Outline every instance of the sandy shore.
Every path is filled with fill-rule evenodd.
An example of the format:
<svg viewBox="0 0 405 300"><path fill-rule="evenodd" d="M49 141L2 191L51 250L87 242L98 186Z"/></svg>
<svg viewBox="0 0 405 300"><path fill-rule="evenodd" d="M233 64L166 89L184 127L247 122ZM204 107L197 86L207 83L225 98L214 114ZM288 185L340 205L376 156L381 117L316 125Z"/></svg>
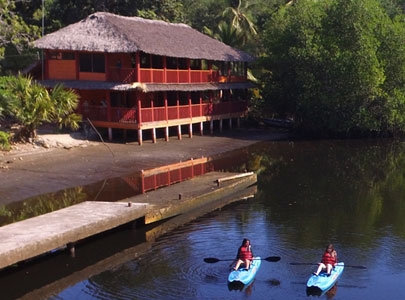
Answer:
<svg viewBox="0 0 405 300"><path fill-rule="evenodd" d="M173 138L169 141L159 140L154 144L150 141L145 141L141 147L136 143L106 143L83 140L80 135L40 135L42 146L29 144L17 146L10 152L0 152L0 175L1 179L0 192L0 204L6 204L21 201L27 198L68 188L85 185L97 182L107 178L113 178L138 171L188 160L192 158L208 157L245 147L261 141L286 139L289 135L284 132L273 131L268 129L232 129L215 136L194 136L190 139L187 135L180 140Z"/></svg>

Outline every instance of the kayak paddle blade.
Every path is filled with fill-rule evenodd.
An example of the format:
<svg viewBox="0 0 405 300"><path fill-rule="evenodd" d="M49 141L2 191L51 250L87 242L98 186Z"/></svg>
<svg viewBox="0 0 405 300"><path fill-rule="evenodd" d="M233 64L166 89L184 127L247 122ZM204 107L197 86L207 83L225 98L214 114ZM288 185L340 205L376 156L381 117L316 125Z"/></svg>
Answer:
<svg viewBox="0 0 405 300"><path fill-rule="evenodd" d="M280 261L281 257L277 256L271 256L269 257L265 257L267 258L263 259L269 262L276 262Z"/></svg>
<svg viewBox="0 0 405 300"><path fill-rule="evenodd" d="M204 262L209 263L215 263L220 261L219 259L212 257L208 257L210 258L204 258Z"/></svg>

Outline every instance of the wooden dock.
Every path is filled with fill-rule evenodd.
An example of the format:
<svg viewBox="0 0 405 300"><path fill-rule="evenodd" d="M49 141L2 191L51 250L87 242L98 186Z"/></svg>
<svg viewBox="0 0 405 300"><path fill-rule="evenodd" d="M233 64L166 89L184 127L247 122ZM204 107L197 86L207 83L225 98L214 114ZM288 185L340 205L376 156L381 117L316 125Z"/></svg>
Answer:
<svg viewBox="0 0 405 300"><path fill-rule="evenodd" d="M244 173L240 174L217 172L211 172L174 185L122 200L118 202L86 202L53 212L12 224L0 227L0 238L2 242L0 249L0 269L4 268L25 260L30 259L56 249L90 237L136 220L143 220L145 224L151 223L199 209L204 212L204 207L220 201L226 197L244 190L257 183L257 176L253 173Z"/></svg>

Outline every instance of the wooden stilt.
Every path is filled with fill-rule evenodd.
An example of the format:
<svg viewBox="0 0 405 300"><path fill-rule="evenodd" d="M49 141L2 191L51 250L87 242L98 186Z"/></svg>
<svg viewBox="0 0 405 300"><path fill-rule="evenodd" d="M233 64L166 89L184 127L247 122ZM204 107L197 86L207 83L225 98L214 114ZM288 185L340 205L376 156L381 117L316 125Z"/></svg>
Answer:
<svg viewBox="0 0 405 300"><path fill-rule="evenodd" d="M219 119L221 120L219 121L220 123L219 125L220 129L221 134L223 130L223 119Z"/></svg>
<svg viewBox="0 0 405 300"><path fill-rule="evenodd" d="M109 141L112 141L113 137L112 130L112 128L108 128L108 137Z"/></svg>
<svg viewBox="0 0 405 300"><path fill-rule="evenodd" d="M190 123L189 126L189 138L192 138L193 136L193 130L192 123Z"/></svg>
<svg viewBox="0 0 405 300"><path fill-rule="evenodd" d="M138 144L141 145L142 145L143 142L142 131L140 128L138 131Z"/></svg>
<svg viewBox="0 0 405 300"><path fill-rule="evenodd" d="M213 135L213 129L214 125L213 127L214 123L214 122L211 118L210 123L210 134Z"/></svg>
<svg viewBox="0 0 405 300"><path fill-rule="evenodd" d="M156 143L156 128L152 128L152 139L153 143Z"/></svg>
<svg viewBox="0 0 405 300"><path fill-rule="evenodd" d="M178 139L181 140L182 138L181 125L178 125Z"/></svg>
<svg viewBox="0 0 405 300"><path fill-rule="evenodd" d="M165 130L165 140L166 142L169 141L169 127L166 127Z"/></svg>
<svg viewBox="0 0 405 300"><path fill-rule="evenodd" d="M204 131L203 122L200 122L200 135L203 136L204 134L203 129Z"/></svg>
<svg viewBox="0 0 405 300"><path fill-rule="evenodd" d="M229 118L229 128L232 129L232 118Z"/></svg>

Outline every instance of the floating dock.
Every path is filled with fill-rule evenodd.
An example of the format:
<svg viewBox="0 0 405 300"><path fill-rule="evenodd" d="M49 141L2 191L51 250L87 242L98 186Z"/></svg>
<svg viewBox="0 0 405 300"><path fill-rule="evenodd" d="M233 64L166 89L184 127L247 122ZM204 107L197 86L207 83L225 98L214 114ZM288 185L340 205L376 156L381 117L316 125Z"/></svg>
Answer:
<svg viewBox="0 0 405 300"><path fill-rule="evenodd" d="M204 212L204 207L217 203L231 195L240 192L257 183L257 176L253 173L235 173L211 172L192 179L163 188L122 200L118 202L97 202L89 201L56 211L5 226L0 227L0 238L2 242L0 249L0 269L4 268L49 252L55 249L67 246L74 250L74 243L131 222L142 220L143 224L148 224L200 209Z"/></svg>

